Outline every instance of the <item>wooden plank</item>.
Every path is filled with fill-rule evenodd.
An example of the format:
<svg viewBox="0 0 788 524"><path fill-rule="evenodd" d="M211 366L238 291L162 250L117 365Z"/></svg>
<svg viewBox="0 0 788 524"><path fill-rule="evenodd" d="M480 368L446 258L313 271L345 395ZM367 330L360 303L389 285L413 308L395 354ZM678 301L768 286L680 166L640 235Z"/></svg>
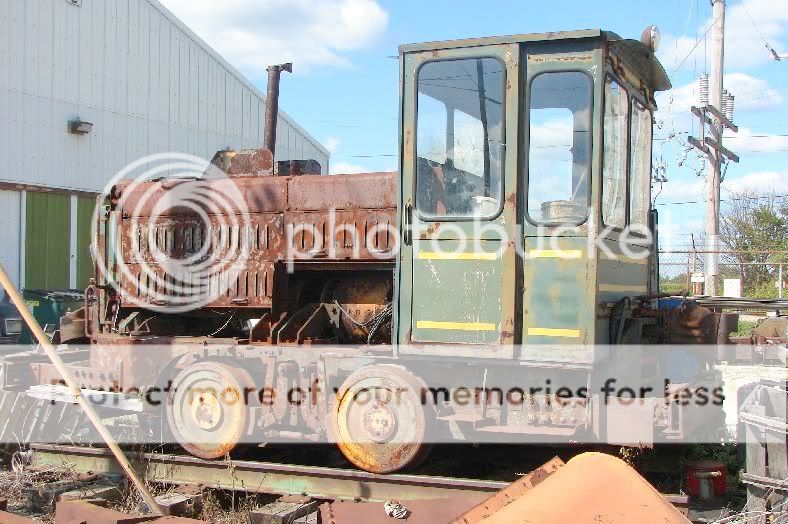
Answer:
<svg viewBox="0 0 788 524"><path fill-rule="evenodd" d="M745 510L748 514L748 523L757 524L766 524L767 520L767 516L766 512L767 508L767 491L758 486L752 485L747 485L747 501L745 506Z"/></svg>
<svg viewBox="0 0 788 524"><path fill-rule="evenodd" d="M738 132L738 127L732 122L719 110L713 106L708 104L701 108L705 111L710 113L716 117L720 122L724 126L730 129L735 132Z"/></svg>
<svg viewBox="0 0 788 524"><path fill-rule="evenodd" d="M766 449L764 443L764 431L759 427L752 424L745 424L746 460L746 471L751 474L761 476L766 476ZM765 407L756 405L747 407L748 412L762 417L765 412Z"/></svg>
<svg viewBox="0 0 788 524"><path fill-rule="evenodd" d="M10 437L9 430L10 425L11 425L13 409L21 393L12 391L2 391L0 394L0 443L6 443Z"/></svg>
<svg viewBox="0 0 788 524"><path fill-rule="evenodd" d="M787 401L788 396L784 387L768 385L764 387L764 394L766 406L766 414L778 424L783 426L783 431L767 431L767 470L769 477L777 479L788 479L788 443L786 439L788 435L786 428L786 420L788 416Z"/></svg>
<svg viewBox="0 0 788 524"><path fill-rule="evenodd" d="M249 520L250 524L281 524L290 523L307 516L311 514L316 515L319 504L320 503L306 496L296 496L291 495L282 497L271 503L261 508L252 511L249 515Z"/></svg>
<svg viewBox="0 0 788 524"><path fill-rule="evenodd" d="M694 137L688 135L687 141L693 146L705 154L710 155L711 153L708 147L703 143L702 143Z"/></svg>
<svg viewBox="0 0 788 524"><path fill-rule="evenodd" d="M704 137L704 143L708 146L714 149L721 154L733 162L738 163L740 159L737 155L725 147L715 140L709 137Z"/></svg>

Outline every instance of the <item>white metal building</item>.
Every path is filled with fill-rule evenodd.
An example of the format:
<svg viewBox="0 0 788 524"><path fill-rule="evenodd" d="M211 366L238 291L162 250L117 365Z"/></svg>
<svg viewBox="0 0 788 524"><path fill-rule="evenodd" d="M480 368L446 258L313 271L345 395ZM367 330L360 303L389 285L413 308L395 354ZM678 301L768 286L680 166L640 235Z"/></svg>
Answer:
<svg viewBox="0 0 788 524"><path fill-rule="evenodd" d="M30 288L83 287L89 275L88 228L95 195L120 169L139 158L157 152L184 152L210 159L218 149L256 148L262 145L265 96L156 0L0 0L0 154L4 163L0 173L0 261L19 285ZM280 112L277 133L277 159L316 159L327 174L329 152L284 113ZM94 125L88 134L69 133L69 122L77 119Z"/></svg>

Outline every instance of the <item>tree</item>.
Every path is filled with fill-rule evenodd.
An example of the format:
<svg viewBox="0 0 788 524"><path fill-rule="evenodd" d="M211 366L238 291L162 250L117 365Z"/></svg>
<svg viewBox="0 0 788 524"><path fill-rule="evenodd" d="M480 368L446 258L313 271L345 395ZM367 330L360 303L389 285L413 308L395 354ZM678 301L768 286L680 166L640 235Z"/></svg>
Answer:
<svg viewBox="0 0 788 524"><path fill-rule="evenodd" d="M722 256L724 262L738 266L742 279L742 285L745 295L756 297L776 297L777 291L775 284L778 278L779 263L788 263L788 201L770 192L765 195L759 195L749 190L733 193L723 208L720 221L720 242L724 249L733 252ZM763 251L772 251L778 253L763 253ZM784 266L784 270L788 270L788 266ZM752 253L758 250L762 253Z"/></svg>

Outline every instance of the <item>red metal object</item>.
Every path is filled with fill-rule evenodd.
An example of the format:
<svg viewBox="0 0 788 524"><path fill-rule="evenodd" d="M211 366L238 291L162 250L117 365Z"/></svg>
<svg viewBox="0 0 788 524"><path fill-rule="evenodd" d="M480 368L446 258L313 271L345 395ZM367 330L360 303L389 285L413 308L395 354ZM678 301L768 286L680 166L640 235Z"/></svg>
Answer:
<svg viewBox="0 0 788 524"><path fill-rule="evenodd" d="M488 498L469 510L460 517L453 521L454 524L473 524L482 521L525 494L566 464L560 458L555 457L540 467L523 476L502 490Z"/></svg>
<svg viewBox="0 0 788 524"><path fill-rule="evenodd" d="M320 505L321 524L351 524L355 523L376 524L399 522L411 524L433 524L449 522L463 512L481 501L482 497L478 496L459 497L440 499L430 499L402 501L401 505L407 510L407 518L398 520L387 515L384 502L373 502L361 503L349 501L339 501Z"/></svg>
<svg viewBox="0 0 788 524"><path fill-rule="evenodd" d="M0 511L0 524L35 524L39 522L35 520L24 517L11 513L4 511Z"/></svg>
<svg viewBox="0 0 788 524"><path fill-rule="evenodd" d="M684 468L685 486L686 492L692 497L706 499L724 496L726 491L727 475L727 471L725 465L720 462L711 460L704 460L687 463Z"/></svg>
<svg viewBox="0 0 788 524"><path fill-rule="evenodd" d="M127 514L92 504L86 501L64 501L58 503L54 523L59 524L134 524L141 523L196 524L208 524L204 521L181 517L162 517L147 515L143 516ZM6 522L0 519L0 523Z"/></svg>
<svg viewBox="0 0 788 524"><path fill-rule="evenodd" d="M55 519L55 524L134 524L151 521L158 517L146 516L134 516L91 504L85 501L64 501L57 504Z"/></svg>
<svg viewBox="0 0 788 524"><path fill-rule="evenodd" d="M227 150L218 151L212 160L213 164L219 167L229 175L232 176L236 175L245 176L255 175L260 176L269 176L273 175L274 167L273 153L266 149L255 149L253 150L243 150L239 151Z"/></svg>
<svg viewBox="0 0 788 524"><path fill-rule="evenodd" d="M688 519L631 467L616 457L601 453L581 453L533 488L491 514L482 521L486 524L507 524L513 522L527 522L531 524L548 524L568 522L592 522L625 523L635 522L645 524L689 523Z"/></svg>

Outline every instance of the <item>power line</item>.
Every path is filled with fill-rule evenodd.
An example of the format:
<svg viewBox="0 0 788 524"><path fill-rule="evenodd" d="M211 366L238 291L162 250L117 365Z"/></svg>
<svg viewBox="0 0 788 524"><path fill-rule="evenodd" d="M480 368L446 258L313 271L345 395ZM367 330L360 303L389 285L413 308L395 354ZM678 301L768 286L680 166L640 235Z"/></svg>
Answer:
<svg viewBox="0 0 788 524"><path fill-rule="evenodd" d="M371 154L367 155L332 155L332 158L369 158L390 157L396 157L399 155L393 154Z"/></svg>
<svg viewBox="0 0 788 524"><path fill-rule="evenodd" d="M760 36L764 43L766 47L770 52L775 53L768 41L760 30L752 17L749 12L746 5L743 0L740 0L740 4L741 4L746 14L756 31ZM778 61L778 64L786 67L782 63ZM786 74L788 74L788 68L785 69Z"/></svg>
<svg viewBox="0 0 788 524"><path fill-rule="evenodd" d="M735 93L738 95L757 93L769 91L773 91L784 90L788 89L788 84L782 84L777 86L760 89L753 90Z"/></svg>
<svg viewBox="0 0 788 524"><path fill-rule="evenodd" d="M747 200L758 200L769 199L788 198L788 194L784 195L769 195L754 197L742 197L725 199L721 199L720 202L727 202ZM689 201L669 202L655 203L654 205L658 206L673 205L680 205L706 203L706 200L701 200L697 201Z"/></svg>
<svg viewBox="0 0 788 524"><path fill-rule="evenodd" d="M701 40L705 42L705 38L714 27L716 23L723 15L718 15L709 26L705 33L698 39L690 50L687 54L676 67L673 72L670 76L672 77L676 74L686 61L692 54L701 42Z"/></svg>
<svg viewBox="0 0 788 524"><path fill-rule="evenodd" d="M759 139L774 138L788 137L788 134L753 134L751 135L726 135L724 139L744 139L755 138ZM656 137L653 139L657 141L662 140L668 140L674 137ZM678 134L687 134L688 132L684 131Z"/></svg>
<svg viewBox="0 0 788 524"><path fill-rule="evenodd" d="M755 134L751 135L733 135L724 137L727 139L736 139L757 138L761 138L784 137L788 137L788 134Z"/></svg>

